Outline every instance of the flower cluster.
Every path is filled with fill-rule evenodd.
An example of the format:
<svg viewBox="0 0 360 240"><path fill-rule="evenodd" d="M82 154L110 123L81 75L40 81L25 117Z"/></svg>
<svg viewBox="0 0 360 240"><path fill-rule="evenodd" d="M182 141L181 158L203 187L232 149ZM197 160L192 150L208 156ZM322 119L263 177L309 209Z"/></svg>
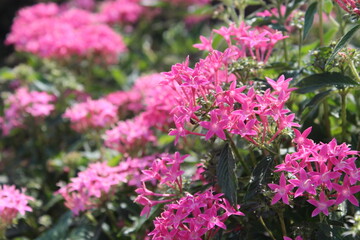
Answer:
<svg viewBox="0 0 360 240"><path fill-rule="evenodd" d="M179 101L177 109L173 110L176 129L171 130L169 134L176 136L176 142L181 137L192 134L205 136L206 140L214 136L218 137L225 140L226 136L225 132L238 135L257 145L260 142L270 142L276 138L284 129L299 125L293 122L295 115L285 108L285 104L294 88L289 88L289 83L292 79L286 79L282 75L277 81L267 78L267 82L274 90L268 89L261 93L251 86L246 92L246 86L239 86L233 75L229 75L221 68L226 65L229 52L222 53L214 51L203 61L196 65L194 69L189 68L186 63L173 66L172 71L164 74L166 74L167 84L174 87L177 91ZM206 134L190 131L185 126L193 126L194 121L207 130ZM229 89L223 90L224 86Z"/></svg>
<svg viewBox="0 0 360 240"><path fill-rule="evenodd" d="M360 3L355 0L335 0L335 2L337 2L339 6L347 12L351 14L355 14L360 16Z"/></svg>
<svg viewBox="0 0 360 240"><path fill-rule="evenodd" d="M65 199L65 205L76 215L83 211L93 209L101 205L105 201L111 198L115 193L117 185L122 182L126 182L126 174L121 167L109 167L105 161L101 163L96 163L90 164L86 170L79 173L77 177L71 179L72 182L60 188L57 192L59 194Z"/></svg>
<svg viewBox="0 0 360 240"><path fill-rule="evenodd" d="M136 189L136 191L139 195L134 201L144 206L141 215L149 214L152 207L156 205L161 203L174 201L176 194L172 194L158 193L153 192L146 187L146 182L151 181L153 184L155 180L160 187L167 187L173 190L178 192L182 192L182 174L184 173L180 168L181 164L188 155L182 156L177 152L173 155L163 155L153 161L152 166L148 169L142 171L143 175L141 178L143 184L141 188ZM166 198L170 197L170 199L160 200L151 200L152 197L158 197Z"/></svg>
<svg viewBox="0 0 360 240"><path fill-rule="evenodd" d="M153 239L171 239L178 240L182 239L197 240L203 239L201 237L208 233L208 237L215 235L219 228L226 229L225 221L232 215L238 215L243 216L244 214L233 207L231 205L226 199L221 196L224 194L218 194L214 195L212 190L210 189L202 193L197 193L194 195L187 193L185 197L183 197L174 203L168 204L165 207L165 211L161 213L161 215L154 220L155 229L148 234Z"/></svg>
<svg viewBox="0 0 360 240"><path fill-rule="evenodd" d="M101 4L100 9L99 15L104 21L111 24L118 23L133 23L137 21L140 17L144 11L144 7L141 5L139 0L117 0L113 1L105 1L105 2Z"/></svg>
<svg viewBox="0 0 360 240"><path fill-rule="evenodd" d="M0 188L0 200L1 198L0 205L0 226L1 230L11 224L18 214L25 215L26 212L30 212L33 210L28 206L28 202L33 200L33 198L24 194L20 191L15 188L15 186L2 185Z"/></svg>
<svg viewBox="0 0 360 240"><path fill-rule="evenodd" d="M90 129L102 129L107 127L113 124L117 121L117 107L111 103L104 99L93 100L88 98L85 102L79 103L66 110L63 117L70 119L72 128L77 131L81 132Z"/></svg>
<svg viewBox="0 0 360 240"><path fill-rule="evenodd" d="M10 95L5 102L8 107L4 110L4 116L0 118L0 126L4 135L9 135L10 131L15 128L24 127L24 124L26 117L31 116L35 119L42 119L47 116L53 111L55 107L52 103L56 97L45 92L33 91L29 91L26 87L22 87L17 89L15 93Z"/></svg>
<svg viewBox="0 0 360 240"><path fill-rule="evenodd" d="M339 205L348 199L355 207L360 205L354 194L360 191L360 185L356 185L360 179L360 168L357 167L355 162L357 158L352 156L358 155L358 152L350 149L345 143L338 145L335 138L328 143L322 143L316 144L311 140L307 138L312 128L309 128L302 133L295 129L295 137L294 141L297 145L297 151L291 154L287 154L283 163L276 167L278 172L282 171L280 179L280 184L269 184L269 187L276 192L271 204L274 204L281 199L285 204L289 204L289 196L294 194L294 198L302 196L309 198L308 202L317 208L312 213L313 218L321 212L328 216L329 208L334 205ZM288 173L286 176L284 172Z"/></svg>
<svg viewBox="0 0 360 240"><path fill-rule="evenodd" d="M6 40L6 44L14 44L18 50L32 53L41 57L61 59L66 59L72 56L89 57L99 59L105 59L106 62L111 63L116 62L119 54L125 51L126 48L120 35L115 32L109 27L101 22L100 17L84 10L78 9L61 10L59 6L53 3L46 4L41 3L33 6L21 9L16 17L11 31Z"/></svg>
<svg viewBox="0 0 360 240"><path fill-rule="evenodd" d="M165 78L159 74L152 74L139 78L131 90L127 92L118 92L110 94L106 98L120 106L120 109L129 110L133 112L143 111L134 118L118 122L117 126L105 133L105 145L109 147L117 150L123 153L128 153L135 152L145 147L144 143L151 142L155 142L156 139L152 128L156 128L167 133L168 129L166 127L172 124L171 112L175 106L176 102L176 93L172 88L165 86L161 86L160 84Z"/></svg>
<svg viewBox="0 0 360 240"><path fill-rule="evenodd" d="M280 8L280 13L279 15L279 11L277 8L273 8L268 10L265 10L261 12L256 13L256 16L262 17L266 18L266 17L270 18L274 18L274 17L278 19L285 16L286 14L286 7L285 5L281 5ZM290 15L286 17L284 25L286 29L288 32L292 32L293 30L293 26L292 28L291 24L293 17L298 13L295 11L293 11ZM278 23L277 20L273 19L272 22L273 23Z"/></svg>
<svg viewBox="0 0 360 240"><path fill-rule="evenodd" d="M242 22L238 27L232 23L228 28L224 26L219 29L212 30L216 33L222 36L225 40L228 45L228 47L232 49L237 58L251 57L255 59L259 62L266 63L270 56L276 43L281 40L282 40L288 37L284 36L279 32L267 27L258 27L254 29ZM200 38L201 42L200 44L196 44L193 46L201 50L205 50L209 51L213 50L212 45L212 40L206 38L203 36Z"/></svg>
<svg viewBox="0 0 360 240"><path fill-rule="evenodd" d="M209 3L211 1L209 0L164 0L164 2L168 2L174 5L183 5L187 6L194 5L204 5Z"/></svg>
<svg viewBox="0 0 360 240"><path fill-rule="evenodd" d="M139 188L142 187L142 183L141 179L143 175L142 171L151 167L153 163L154 159L168 157L168 154L164 153L165 154L155 155L146 156L139 158L131 158L129 157L119 163L119 168L120 170L125 172L126 173L126 177L127 185L130 186L134 186Z"/></svg>
<svg viewBox="0 0 360 240"><path fill-rule="evenodd" d="M119 121L114 128L110 129L105 132L105 145L110 148L114 149L122 153L126 153L130 155L134 152L138 152L145 149L145 143L150 142L155 142L156 139L153 132L149 127L147 123L141 115L135 117L135 118L123 121Z"/></svg>

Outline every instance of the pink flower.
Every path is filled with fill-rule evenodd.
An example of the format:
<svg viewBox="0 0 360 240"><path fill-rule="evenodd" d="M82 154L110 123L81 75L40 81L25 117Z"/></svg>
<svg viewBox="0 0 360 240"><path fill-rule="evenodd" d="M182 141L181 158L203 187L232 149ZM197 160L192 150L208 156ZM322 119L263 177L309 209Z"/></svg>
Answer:
<svg viewBox="0 0 360 240"><path fill-rule="evenodd" d="M280 177L280 185L274 184L268 184L268 185L271 189L275 191L276 194L275 195L271 203L272 205L279 201L281 198L283 202L284 203L289 205L289 200L288 195L290 191L295 187L291 184L286 185L286 180L283 172Z"/></svg>
<svg viewBox="0 0 360 240"><path fill-rule="evenodd" d="M99 15L105 22L113 24L116 23L124 24L135 23L140 17L143 13L144 12L144 8L141 4L139 0L116 0L114 1L105 1L105 2L101 4L100 9Z"/></svg>
<svg viewBox="0 0 360 240"><path fill-rule="evenodd" d="M355 194L360 191L360 186L351 186L349 180L348 176L345 176L343 181L342 185L336 184L338 183L333 183L333 188L338 192L336 202L336 204L339 204L346 200L349 200L353 205L358 206L359 206L359 202L358 201L354 195Z"/></svg>
<svg viewBox="0 0 360 240"><path fill-rule="evenodd" d="M44 2L33 6L24 8L19 11L12 26L11 31L6 40L6 44L14 44L17 50L32 53L44 58L63 59L68 59L75 56L82 58L87 58L92 57L99 61L103 61L107 63L114 63L118 61L118 56L126 50L122 37L102 22L98 15L79 9L68 9L63 11L54 3L45 4Z"/></svg>
<svg viewBox="0 0 360 240"><path fill-rule="evenodd" d="M200 36L201 43L195 44L192 46L199 49L200 50L212 51L213 50L212 45L212 39L207 39L206 37L202 36Z"/></svg>
<svg viewBox="0 0 360 240"><path fill-rule="evenodd" d="M52 102L55 101L55 96L49 94L45 92L31 91L24 87L16 89L15 93L10 95L6 101L7 108L5 108L3 120L0 124L0 128L2 129L3 135L9 135L11 130L15 128L24 128L24 125L27 118L31 117L36 120L40 121L51 114L55 107Z"/></svg>
<svg viewBox="0 0 360 240"><path fill-rule="evenodd" d="M221 228L226 229L225 221L232 215L244 215L240 211L236 210L228 204L223 204L226 200L222 198L222 194L216 194L215 196L210 188L207 191L193 195L186 193L186 196L173 203L165 205L165 210L154 221L154 230L148 234L153 239L184 239L201 240L202 238L207 232L215 230L220 227ZM221 214L224 209L228 214L225 215Z"/></svg>
<svg viewBox="0 0 360 240"><path fill-rule="evenodd" d="M79 103L71 107L66 109L65 113L63 115L64 118L68 118L70 120L72 128L77 131L81 132L86 131L92 129L102 129L107 127L113 124L117 121L117 110L116 106L104 99L94 100L88 98L85 102Z"/></svg>
<svg viewBox="0 0 360 240"><path fill-rule="evenodd" d="M33 198L24 194L19 190L16 189L15 186L2 185L0 188L0 212L1 226L5 225L5 227L9 226L18 215L18 214L25 215L26 212L30 212L33 210L28 206L28 202L34 200Z"/></svg>
<svg viewBox="0 0 360 240"><path fill-rule="evenodd" d="M324 192L325 191L321 191L319 201L312 199L308 200L308 202L317 207L316 208L314 211L313 211L311 216L313 217L317 215L321 212L328 216L329 213L328 210L329 207L335 204L335 200L328 200Z"/></svg>
<svg viewBox="0 0 360 240"><path fill-rule="evenodd" d="M205 138L207 140L209 139L215 134L220 138L224 140L226 140L226 137L224 131L228 122L226 119L220 120L219 121L218 115L214 112L216 111L212 111L211 113L210 111L210 122L203 121L201 122L200 123L201 126L208 129L208 131Z"/></svg>
<svg viewBox="0 0 360 240"><path fill-rule="evenodd" d="M96 163L90 164L86 170L79 173L77 177L71 179L71 182L65 186L61 187L57 192L58 194L62 195L65 200L65 205L76 215L83 211L95 208L103 204L104 200L108 199L115 194L116 186L122 182L126 182L126 175L121 167L109 167L106 162L101 163Z"/></svg>

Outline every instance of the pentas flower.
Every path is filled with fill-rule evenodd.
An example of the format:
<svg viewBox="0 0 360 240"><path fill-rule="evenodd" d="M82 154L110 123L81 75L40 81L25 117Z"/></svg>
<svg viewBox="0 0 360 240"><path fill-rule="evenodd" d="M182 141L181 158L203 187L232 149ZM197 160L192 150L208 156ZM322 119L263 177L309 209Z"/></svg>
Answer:
<svg viewBox="0 0 360 240"><path fill-rule="evenodd" d="M141 4L139 0L116 0L114 1L107 1L103 2L100 6L100 10L99 14L102 19L107 23L108 23L115 24L113 23L124 24L135 23L140 17L143 13L144 12L144 8Z"/></svg>
<svg viewBox="0 0 360 240"><path fill-rule="evenodd" d="M284 235L283 240L293 240L292 238L285 236ZM294 238L294 240L302 240L304 239L300 236L298 236Z"/></svg>
<svg viewBox="0 0 360 240"><path fill-rule="evenodd" d="M288 200L292 195L294 198L301 197L309 198L308 202L317 207L313 212L312 216L316 216L321 212L328 216L329 212L329 207L340 204L347 200L355 206L359 206L359 203L354 194L360 192L360 185L357 184L360 179L359 169L354 162L358 159L354 155L358 155L357 151L351 150L349 146L344 143L339 145L334 139L328 143L315 143L306 136L310 134L311 129L309 128L302 133L298 130L294 131L296 135L295 140L297 152L285 155L285 162L276 166L276 172L282 171L279 185L275 184L269 184L269 187L276 193L272 201L273 204L282 198L284 203L290 204ZM290 184L286 185L287 180ZM285 176L284 172L288 173Z"/></svg>
<svg viewBox="0 0 360 240"><path fill-rule="evenodd" d="M18 215L25 215L26 212L31 212L32 210L29 205L29 201L35 200L31 197L26 195L19 190L14 187L16 186L2 185L0 188L0 227L2 230L9 226Z"/></svg>
<svg viewBox="0 0 360 240"><path fill-rule="evenodd" d="M148 169L152 166L154 159L159 158L166 157L169 155L167 154L161 154L159 155L154 155L146 156L139 158L133 158L129 157L119 163L119 169L125 173L126 182L128 186L132 186L140 188L142 185L141 177L143 176L142 171L146 169ZM155 182L155 178L154 181L152 182Z"/></svg>
<svg viewBox="0 0 360 240"><path fill-rule="evenodd" d="M46 4L42 3L33 6L24 8L19 11L12 26L11 31L6 40L6 44L14 44L17 50L32 53L44 58L65 59L70 59L71 57L90 58L109 63L113 63L117 62L119 54L123 53L126 49L121 36L115 32L109 27L102 22L98 15L79 9L71 9L63 10L57 5L53 3Z"/></svg>
<svg viewBox="0 0 360 240"><path fill-rule="evenodd" d="M67 109L63 115L63 117L69 119L71 123L71 127L75 130L79 132L83 132L92 129L103 129L113 124L117 121L117 107L111 103L104 99L93 100L89 98L84 102L78 103Z"/></svg>
<svg viewBox="0 0 360 240"><path fill-rule="evenodd" d="M95 209L103 204L103 202L111 198L116 193L116 186L122 182L126 182L127 175L123 168L123 167L109 167L105 161L101 163L91 163L87 169L79 173L77 177L72 178L70 183L60 188L57 192L59 194L65 199L65 206L69 208L76 216L81 212L92 209Z"/></svg>
<svg viewBox="0 0 360 240"><path fill-rule="evenodd" d="M360 16L360 3L355 0L335 0L339 6L347 12L351 14L355 14Z"/></svg>
<svg viewBox="0 0 360 240"><path fill-rule="evenodd" d="M146 182L152 182L156 181L159 186L166 186L169 188L182 193L182 174L185 172L180 169L180 166L188 155L182 156L177 152L172 155L167 155L163 154L160 158L156 158L153 162L150 168L142 171L141 181L143 182L143 186L135 191L140 195L134 201L140 204L145 206L141 214L142 215L149 214L152 207L160 203L169 202L174 201L173 197L177 194L168 194L156 193L148 190L146 186ZM171 199L151 200L151 197L162 198L169 198Z"/></svg>
<svg viewBox="0 0 360 240"><path fill-rule="evenodd" d="M207 140L215 136L225 140L226 138L225 132L235 135L239 135L257 146L259 142L271 142L285 130L299 125L294 122L295 116L284 106L294 88L289 88L289 81L292 79L286 79L281 75L278 80L267 78L268 83L274 90L268 89L264 91L259 91L252 87L246 90L246 86L242 86L234 79L223 70L228 64L229 58L217 51L213 51L207 58L201 61L192 69L187 66L188 62L187 60L182 64L173 65L172 71L164 74L166 80L162 82L167 86L172 87L175 92L175 100L178 106L172 110L173 118L176 128L171 129L169 135L175 135L177 143L180 137L184 137L191 134L202 136ZM200 125L206 133L190 131L196 123ZM269 131L275 131L270 134ZM201 76L197 75L201 72ZM230 58L231 54L228 52Z"/></svg>
<svg viewBox="0 0 360 240"><path fill-rule="evenodd" d="M154 220L154 230L147 235L154 239L171 239L178 240L182 239L201 240L204 235L214 236L220 228L226 229L225 221L227 220L229 216L234 215L243 216L244 214L238 210L239 206L235 210L226 199L222 197L223 194L214 194L212 190L209 189L202 193L197 193L193 195L186 193L186 196L173 203L165 205L164 210L159 217Z"/></svg>
<svg viewBox="0 0 360 240"><path fill-rule="evenodd" d="M283 35L279 32L274 30L266 27L258 27L254 29L242 22L239 27L235 26L234 24L230 24L228 28L224 26L217 30L212 31L224 37L229 47L235 47L238 52L238 57L251 57L255 59L259 62L266 63L270 56L276 43L281 40L282 40L288 37Z"/></svg>
<svg viewBox="0 0 360 240"><path fill-rule="evenodd" d="M1 119L0 126L4 135L9 135L11 130L15 128L24 128L26 119L30 117L38 121L39 121L50 115L50 114L55 108L53 103L56 98L54 95L49 94L45 92L35 91L30 91L25 87L21 87L16 90L13 94L9 95L5 102L6 107L4 111L4 115Z"/></svg>
<svg viewBox="0 0 360 240"><path fill-rule="evenodd" d="M285 173L282 173L280 179L280 185L274 184L268 184L269 187L276 193L271 203L272 205L279 201L281 198L284 204L289 204L289 200L288 195L290 191L294 188L294 186L290 184L286 185L286 180L284 174Z"/></svg>
<svg viewBox="0 0 360 240"><path fill-rule="evenodd" d="M270 17L279 19L280 18L280 14L279 13L278 8L271 8L271 9L256 13L256 16L263 17ZM285 21L284 25L287 31L290 32L294 31L294 29L291 25L291 22L294 16L295 15L296 15L298 11L292 11L290 15L285 19ZM282 17L284 17L286 13L286 7L285 5L281 5L280 8L280 12ZM279 22L275 19L272 19L271 23L275 23Z"/></svg>
<svg viewBox="0 0 360 240"><path fill-rule="evenodd" d="M144 143L155 142L156 140L154 133L150 128L147 121L145 120L143 115L139 115L132 119L117 122L115 127L105 132L104 140L107 147L114 149L124 154L131 155L138 152L146 147Z"/></svg>

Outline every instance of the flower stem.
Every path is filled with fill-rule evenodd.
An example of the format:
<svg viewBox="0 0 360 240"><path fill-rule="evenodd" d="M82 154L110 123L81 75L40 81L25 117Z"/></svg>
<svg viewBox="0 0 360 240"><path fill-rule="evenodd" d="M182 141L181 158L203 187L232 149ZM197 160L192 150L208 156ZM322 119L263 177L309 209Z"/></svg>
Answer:
<svg viewBox="0 0 360 240"><path fill-rule="evenodd" d="M344 89L342 90L340 90L341 102L341 123L342 131L341 138L342 136L342 141L345 141L346 139L346 127L347 123L346 118L346 96L348 92L348 90Z"/></svg>
<svg viewBox="0 0 360 240"><path fill-rule="evenodd" d="M324 40L323 23L323 0L319 0L319 13L318 11L319 17L319 35L320 43L320 47L323 46L324 46Z"/></svg>
<svg viewBox="0 0 360 240"><path fill-rule="evenodd" d="M349 60L349 65L350 69L356 80L360 83L360 77L357 71L353 61L351 60Z"/></svg>
<svg viewBox="0 0 360 240"><path fill-rule="evenodd" d="M235 155L238 160L244 169L246 173L250 175L251 174L250 170L246 164L244 160L238 150L233 140L229 134L229 133L225 131L226 136L228 141L229 141L231 148Z"/></svg>
<svg viewBox="0 0 360 240"><path fill-rule="evenodd" d="M286 226L285 224L283 211L281 210L279 210L278 213L279 218L280 222L283 235L283 236L287 236Z"/></svg>
<svg viewBox="0 0 360 240"><path fill-rule="evenodd" d="M277 240L276 239L273 234L271 230L267 227L262 217L261 215L259 219L261 223L268 233L273 240Z"/></svg>

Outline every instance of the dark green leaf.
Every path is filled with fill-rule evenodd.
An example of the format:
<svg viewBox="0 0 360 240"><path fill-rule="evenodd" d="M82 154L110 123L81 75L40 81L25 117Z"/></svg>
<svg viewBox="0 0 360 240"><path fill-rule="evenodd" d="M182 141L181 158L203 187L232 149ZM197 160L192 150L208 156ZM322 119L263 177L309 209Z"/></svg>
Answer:
<svg viewBox="0 0 360 240"><path fill-rule="evenodd" d="M332 91L333 90L326 90L328 91L321 92L313 97L310 102L308 102L305 106L305 108L308 107L312 108L316 106L324 100Z"/></svg>
<svg viewBox="0 0 360 240"><path fill-rule="evenodd" d="M228 143L223 148L219 156L219 159L217 167L217 176L218 182L225 196L230 202L232 204L236 204L237 202L237 181L235 173L235 161Z"/></svg>
<svg viewBox="0 0 360 240"><path fill-rule="evenodd" d="M303 39L305 39L309 32L312 26L314 18L314 16L317 11L317 1L316 1L310 5L307 10L305 14L304 28L303 33Z"/></svg>
<svg viewBox="0 0 360 240"><path fill-rule="evenodd" d="M300 87L295 91L299 93L304 93L313 92L322 88L329 87L338 87L336 88L345 87L358 86L359 84L351 78L340 73L334 72L326 72L324 73L311 75L301 80L301 81L295 86Z"/></svg>
<svg viewBox="0 0 360 240"><path fill-rule="evenodd" d="M360 27L360 24L359 24L357 25L356 25L351 29L343 36L342 37L336 45L334 49L334 50L329 58L326 63L327 66L335 57L342 48L346 46L346 45L351 39L355 33Z"/></svg>
<svg viewBox="0 0 360 240"><path fill-rule="evenodd" d="M342 236L342 234L346 229L343 227L342 227L331 225L327 223L319 223L318 225L319 229L318 227L319 230L317 234L316 239L329 240L337 240L354 239L351 237L346 237Z"/></svg>
<svg viewBox="0 0 360 240"><path fill-rule="evenodd" d="M37 238L34 240L48 240L52 239L61 240L65 240L68 232L69 230L69 228L73 221L73 217L71 211L67 211L69 212L64 213L58 221L55 226L54 226L42 234Z"/></svg>
<svg viewBox="0 0 360 240"><path fill-rule="evenodd" d="M296 8L297 10L299 6L304 4L305 2L306 4L306 0L295 0L291 1L288 5L287 3L285 16L284 18L286 19Z"/></svg>
<svg viewBox="0 0 360 240"><path fill-rule="evenodd" d="M251 199L261 191L263 185L266 184L266 180L269 175L273 163L273 159L272 156L267 156L258 162L253 171L251 176L250 183L248 189L244 198L245 202Z"/></svg>
<svg viewBox="0 0 360 240"><path fill-rule="evenodd" d="M82 224L72 229L72 230L66 240L94 240L95 232L96 228L93 226L89 224Z"/></svg>

